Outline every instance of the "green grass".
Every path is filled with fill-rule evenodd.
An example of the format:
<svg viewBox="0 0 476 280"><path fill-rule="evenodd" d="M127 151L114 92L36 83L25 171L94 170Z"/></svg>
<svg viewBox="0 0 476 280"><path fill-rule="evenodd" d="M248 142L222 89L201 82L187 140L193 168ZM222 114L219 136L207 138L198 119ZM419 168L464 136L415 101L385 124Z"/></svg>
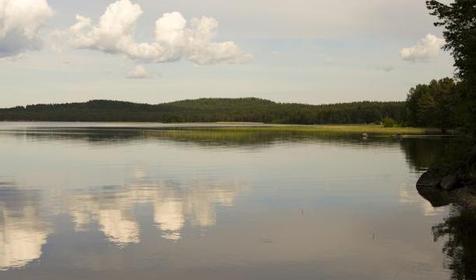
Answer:
<svg viewBox="0 0 476 280"><path fill-rule="evenodd" d="M300 133L325 134L361 134L365 133L372 135L421 135L438 134L439 130L437 129L402 127L384 127L380 125L269 125L245 126L239 125L235 126L231 123L221 127L212 127L202 128L198 127L174 128L173 131L193 131L238 132L277 132Z"/></svg>
<svg viewBox="0 0 476 280"><path fill-rule="evenodd" d="M319 138L346 137L361 138L362 133L366 133L371 137L391 137L397 135L421 135L436 134L439 130L418 128L396 127L388 128L377 125L314 125L310 126L300 125L259 125L223 123L224 126L212 127L190 127L170 128L146 131L145 135L151 137L156 137L174 140L185 141L210 142L221 143L227 142L240 143L256 143L273 141L279 139L286 139L298 137L314 137Z"/></svg>

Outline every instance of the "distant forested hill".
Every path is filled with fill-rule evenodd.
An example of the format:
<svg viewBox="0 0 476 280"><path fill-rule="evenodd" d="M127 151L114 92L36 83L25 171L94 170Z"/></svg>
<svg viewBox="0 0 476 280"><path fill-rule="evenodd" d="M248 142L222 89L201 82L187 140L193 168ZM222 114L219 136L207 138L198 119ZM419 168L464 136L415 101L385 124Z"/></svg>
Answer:
<svg viewBox="0 0 476 280"><path fill-rule="evenodd" d="M383 118L388 117L400 122L405 122L405 102L360 102L324 105L289 104L254 98L227 99L223 98L205 98L193 100L187 100L155 105L103 100L95 100L83 103L49 104L32 105L5 109L0 109L0 121L123 121L146 122L217 122L221 121L236 122L254 122L296 124L354 124L381 122Z"/></svg>

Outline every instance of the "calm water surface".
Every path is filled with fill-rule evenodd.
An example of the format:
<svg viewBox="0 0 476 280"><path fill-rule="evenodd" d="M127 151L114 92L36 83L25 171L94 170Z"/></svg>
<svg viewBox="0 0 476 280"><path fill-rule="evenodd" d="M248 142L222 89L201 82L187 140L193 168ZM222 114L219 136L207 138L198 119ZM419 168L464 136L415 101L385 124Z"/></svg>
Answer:
<svg viewBox="0 0 476 280"><path fill-rule="evenodd" d="M263 135L193 137L165 136L154 133L155 126L131 124L102 125L46 123L0 123L0 279L220 279L449 279L461 272L454 265L458 260L443 251L448 245L449 235L435 233L435 226L444 229L446 219L459 212L451 207L435 208L417 194L415 183L421 173L433 160L431 155L444 148L449 140L433 139L386 139L320 138L303 136Z"/></svg>

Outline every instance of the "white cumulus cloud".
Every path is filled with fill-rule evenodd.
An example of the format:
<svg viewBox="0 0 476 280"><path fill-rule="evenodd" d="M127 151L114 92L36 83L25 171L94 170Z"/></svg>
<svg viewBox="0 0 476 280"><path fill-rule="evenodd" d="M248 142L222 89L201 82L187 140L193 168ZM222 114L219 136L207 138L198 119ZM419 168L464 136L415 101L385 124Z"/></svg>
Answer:
<svg viewBox="0 0 476 280"><path fill-rule="evenodd" d="M242 63L247 61L252 57L240 49L235 43L230 41L222 42L213 42L218 24L215 19L206 17L191 19L189 24L179 12L164 13L155 23L155 40L151 42L136 42L134 35L137 20L143 12L140 6L128 0L120 0L108 6L96 24L92 19L78 15L75 23L69 30L74 47L82 49L92 49L114 54L121 54L138 61L149 63L159 63L175 61L184 58L201 65L224 63Z"/></svg>
<svg viewBox="0 0 476 280"><path fill-rule="evenodd" d="M0 0L0 57L6 57L15 56L26 50L35 50L41 48L41 41L39 37L39 31L53 14L53 12L46 0Z"/></svg>
<svg viewBox="0 0 476 280"><path fill-rule="evenodd" d="M414 46L407 48L403 48L400 52L401 59L412 62L416 62L427 61L439 55L441 49L445 43L445 40L429 33L427 36L422 39Z"/></svg>
<svg viewBox="0 0 476 280"><path fill-rule="evenodd" d="M128 72L127 77L127 78L132 79L144 79L151 78L151 76L145 68L141 65L136 65L132 70Z"/></svg>

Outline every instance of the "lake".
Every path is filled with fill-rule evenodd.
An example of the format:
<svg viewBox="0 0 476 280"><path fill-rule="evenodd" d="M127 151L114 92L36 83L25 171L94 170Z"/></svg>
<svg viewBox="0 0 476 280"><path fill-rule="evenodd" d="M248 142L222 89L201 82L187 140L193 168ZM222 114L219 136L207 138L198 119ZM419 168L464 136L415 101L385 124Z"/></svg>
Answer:
<svg viewBox="0 0 476 280"><path fill-rule="evenodd" d="M0 279L63 279L362 279L433 279L468 279L475 244L458 236L459 219L463 216L466 227L475 225L473 218L454 206L435 208L418 194L415 184L422 172L455 140L438 138L395 138L325 137L280 133L232 135L209 131L198 136L180 131L161 133L162 125L127 124L0 123Z"/></svg>

